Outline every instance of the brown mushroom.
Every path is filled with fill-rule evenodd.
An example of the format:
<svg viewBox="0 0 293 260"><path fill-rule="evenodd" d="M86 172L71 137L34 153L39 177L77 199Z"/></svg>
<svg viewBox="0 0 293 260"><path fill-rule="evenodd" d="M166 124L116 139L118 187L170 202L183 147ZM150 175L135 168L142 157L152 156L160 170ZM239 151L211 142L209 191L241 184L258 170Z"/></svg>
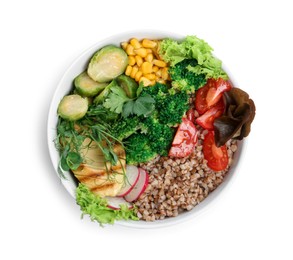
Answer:
<svg viewBox="0 0 293 260"><path fill-rule="evenodd" d="M238 88L233 87L230 91L224 93L224 98L226 106L226 110L224 114L220 117L216 118L214 122L215 140L217 146L219 147L225 144L228 140L232 138L236 139L241 140L249 134L251 125L255 115L255 106L253 101L246 92Z"/></svg>

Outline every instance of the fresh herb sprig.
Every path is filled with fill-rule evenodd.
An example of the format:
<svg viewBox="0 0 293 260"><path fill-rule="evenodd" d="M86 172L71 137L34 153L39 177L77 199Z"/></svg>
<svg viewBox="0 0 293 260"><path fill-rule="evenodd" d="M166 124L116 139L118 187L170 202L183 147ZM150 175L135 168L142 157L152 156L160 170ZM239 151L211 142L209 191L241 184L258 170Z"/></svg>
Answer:
<svg viewBox="0 0 293 260"><path fill-rule="evenodd" d="M138 88L136 94L136 98L129 98L126 94L124 90L119 86L113 86L110 90L112 91L105 100L103 106L113 112L120 114L124 117L128 117L131 115L135 115L140 116L142 115L146 117L150 115L154 111L155 107L155 101L149 94L142 96L140 96L143 88L143 84L141 83Z"/></svg>
<svg viewBox="0 0 293 260"><path fill-rule="evenodd" d="M61 178L65 178L64 171L73 170L77 169L83 161L80 151L82 147L83 143L86 138L89 138L96 143L101 150L105 158L105 163L110 162L113 166L118 163L119 159L114 150L114 145L118 143L122 145L120 141L111 134L110 125L104 121L106 117L113 116L115 117L115 113L107 111L103 106L92 105L85 116L80 120L73 122L59 118L57 129L57 137L55 141L55 144L60 153L60 159L58 171Z"/></svg>
<svg viewBox="0 0 293 260"><path fill-rule="evenodd" d="M57 129L57 137L55 140L55 144L57 148L60 152L60 159L58 168L58 172L62 178L65 178L63 171L67 171L70 169L74 170L78 168L82 161L82 158L79 152L81 146L85 138L84 136L80 135L75 127L74 122L69 121L59 118Z"/></svg>

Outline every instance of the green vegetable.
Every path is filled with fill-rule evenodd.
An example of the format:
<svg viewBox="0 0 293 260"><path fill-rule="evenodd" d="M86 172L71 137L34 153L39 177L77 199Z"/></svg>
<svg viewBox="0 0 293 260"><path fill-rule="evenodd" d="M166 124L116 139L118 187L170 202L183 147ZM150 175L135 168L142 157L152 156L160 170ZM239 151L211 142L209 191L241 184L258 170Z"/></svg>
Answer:
<svg viewBox="0 0 293 260"><path fill-rule="evenodd" d="M181 123L183 116L189 108L189 95L184 92L180 92L170 93L167 86L159 83L151 87L144 88L141 95L142 96L147 95L151 95L155 99L156 103L155 104L155 108L157 112L157 116L160 122L160 123L170 125L168 126L173 126L177 124Z"/></svg>
<svg viewBox="0 0 293 260"><path fill-rule="evenodd" d="M100 118L98 119L102 122L111 122L117 120L119 116L117 113L113 112L106 108L102 105L101 104L97 105L98 104L94 104L90 106L86 115L92 118Z"/></svg>
<svg viewBox="0 0 293 260"><path fill-rule="evenodd" d="M93 103L98 104L99 104L103 103L106 98L110 93L112 87L118 86L117 82L116 80L112 80L110 84L107 85L99 95L94 98Z"/></svg>
<svg viewBox="0 0 293 260"><path fill-rule="evenodd" d="M117 85L114 85L110 87L110 93L105 100L103 104L105 108L109 109L111 111L120 114L121 112L123 117L127 117L131 115L135 115L139 116L142 115L146 117L150 115L154 109L154 100L150 95L138 96L134 97L136 98L129 98L125 92L121 87Z"/></svg>
<svg viewBox="0 0 293 260"><path fill-rule="evenodd" d="M112 123L111 127L112 131L112 133L117 139L122 141L123 139L127 138L131 135L135 133L136 131L140 129L140 118L136 116L132 116L130 117L123 118L125 117L123 117L119 119Z"/></svg>
<svg viewBox="0 0 293 260"><path fill-rule="evenodd" d="M108 82L120 75L124 72L128 64L128 56L125 51L121 48L111 45L107 45L109 46L104 47L95 53L91 59L89 63L87 72L90 77L95 81L103 83Z"/></svg>
<svg viewBox="0 0 293 260"><path fill-rule="evenodd" d="M183 116L189 108L189 95L184 92L180 92L170 93L168 86L158 83L155 85L150 87L144 88L141 92L140 98L150 97L155 101L154 105L155 109L148 117L138 116L134 116L127 118L122 118L116 122L117 124L112 125L113 135L120 140L123 141L126 151L126 159L128 164L136 164L142 162L146 162L152 159L157 155L166 156L172 143L175 132L175 128L171 127L181 123Z"/></svg>
<svg viewBox="0 0 293 260"><path fill-rule="evenodd" d="M201 74L196 74L188 70L189 67L194 67L198 64L196 60L194 59L186 59L169 68L169 72L172 82L172 88L178 91L183 91L189 93L193 93L201 87L207 82L205 78L205 75Z"/></svg>
<svg viewBox="0 0 293 260"><path fill-rule="evenodd" d="M130 98L135 98L137 93L138 85L134 79L128 76L124 75L121 75L116 79L119 85L125 91L126 95Z"/></svg>
<svg viewBox="0 0 293 260"><path fill-rule="evenodd" d="M88 100L76 94L71 94L73 95L68 95L63 97L58 106L58 115L63 118L71 121L75 121L81 119L86 113L88 109Z"/></svg>
<svg viewBox="0 0 293 260"><path fill-rule="evenodd" d="M165 124L161 123L157 118L153 117L148 117L142 122L143 126L147 129L147 134L149 145L154 152L163 156L167 156L173 140L175 132L175 128L170 127Z"/></svg>
<svg viewBox="0 0 293 260"><path fill-rule="evenodd" d="M124 104L132 99L128 98L124 90L119 86L112 86L110 90L111 92L105 100L104 104L103 102L104 107L110 110L111 111L119 114L122 113Z"/></svg>
<svg viewBox="0 0 293 260"><path fill-rule="evenodd" d="M94 194L83 184L79 184L76 190L76 202L80 207L82 211L82 217L87 214L89 215L92 221L97 221L100 225L107 224L113 224L115 220L138 220L137 214L136 212L136 208L129 209L126 205L121 205L121 209L117 210L112 209L107 206L107 200L98 196Z"/></svg>
<svg viewBox="0 0 293 260"><path fill-rule="evenodd" d="M59 118L57 128L57 137L55 140L55 144L57 148L60 152L60 159L59 164L58 171L61 177L65 178L62 171L67 171L71 169L74 170L79 166L82 161L79 151L85 138L84 136L80 135L76 129L76 123L66 120Z"/></svg>
<svg viewBox="0 0 293 260"><path fill-rule="evenodd" d="M122 115L124 116L122 117L127 117L130 115L134 115L148 117L153 111L155 107L154 104L155 102L153 98L149 95L139 96L135 101L131 100L125 104L123 110L124 108Z"/></svg>
<svg viewBox="0 0 293 260"><path fill-rule="evenodd" d="M157 152L153 150L151 146L150 145L150 141L147 135L142 133L136 133L127 138L124 143L126 151L126 160L127 164L134 164L134 165L140 162L146 162L153 159L157 154Z"/></svg>
<svg viewBox="0 0 293 260"><path fill-rule="evenodd" d="M188 70L196 74L196 75L203 74L207 80L209 78L214 78L216 79L220 77L224 79L228 79L228 76L222 68L222 64L220 60L214 57L212 54L213 49L203 40L198 38L195 36L187 36L183 41L179 42L175 40L171 39L164 39L160 44L159 50L160 54L166 62L169 62L171 67L175 66L178 63L186 59L197 59L198 64L194 66L188 66Z"/></svg>
<svg viewBox="0 0 293 260"><path fill-rule="evenodd" d="M101 146L106 162L110 162L113 166L117 164L118 159L114 151L114 145L121 142L113 136L109 122L112 122L117 119L118 115L108 110L102 106L93 104L89 109L85 116L80 120L73 122L59 117L57 128L57 137L55 140L56 147L60 153L60 160L58 170L60 177L64 178L63 171L74 170L78 168L81 163L86 159L82 157L81 149L86 149L83 144L84 140L87 138L96 142Z"/></svg>
<svg viewBox="0 0 293 260"><path fill-rule="evenodd" d="M96 95L102 91L108 84L109 83L100 83L93 80L93 79L88 76L87 72L83 72L74 79L74 84L77 91L77 92L83 96L88 97L92 97Z"/></svg>

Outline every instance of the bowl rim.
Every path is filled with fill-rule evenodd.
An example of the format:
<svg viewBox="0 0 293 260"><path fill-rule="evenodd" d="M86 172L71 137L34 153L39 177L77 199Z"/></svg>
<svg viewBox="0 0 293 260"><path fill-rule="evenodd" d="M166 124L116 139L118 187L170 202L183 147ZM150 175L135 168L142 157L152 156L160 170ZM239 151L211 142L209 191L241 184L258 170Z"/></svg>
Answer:
<svg viewBox="0 0 293 260"><path fill-rule="evenodd" d="M85 50L74 59L70 66L66 69L57 86L52 97L48 113L47 124L47 142L50 158L57 176L71 197L75 199L75 192L76 184L73 179L72 174L68 172L64 172L64 174L69 180L60 178L58 171L58 162L59 154L56 148L53 140L56 138L56 122L57 114L56 103L58 98L63 89L63 97L66 90L70 86L63 86L67 78L75 67L81 66L80 62L87 57L88 60L96 50L104 46L112 43L118 45L122 40L120 39L128 40L134 37L139 38L170 38L178 40L183 39L185 35L174 33L174 32L158 30L143 29L141 30L126 31L108 37L97 42ZM188 221L202 214L215 203L223 192L235 178L235 172L242 163L247 144L247 137L244 141L238 142L237 150L233 158L233 162L228 171L222 183L201 202L190 211L186 211L175 217L168 218L161 220L157 220L153 222L126 220L115 221L115 225L118 225L127 227L144 229L166 227ZM222 66L229 76L233 84L237 85L235 80L223 62L222 61ZM55 126L53 128L53 122ZM72 83L73 78L71 78Z"/></svg>

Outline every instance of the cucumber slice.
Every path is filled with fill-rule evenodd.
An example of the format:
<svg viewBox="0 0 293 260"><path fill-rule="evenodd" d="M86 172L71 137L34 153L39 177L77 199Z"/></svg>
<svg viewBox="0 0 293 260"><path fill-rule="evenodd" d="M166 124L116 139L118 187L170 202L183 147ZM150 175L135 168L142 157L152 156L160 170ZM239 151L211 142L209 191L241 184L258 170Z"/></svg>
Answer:
<svg viewBox="0 0 293 260"><path fill-rule="evenodd" d="M95 81L103 83L108 82L120 75L124 72L128 64L128 56L124 50L118 47L112 45L108 45L95 53L91 59L89 63L87 72L90 77Z"/></svg>
<svg viewBox="0 0 293 260"><path fill-rule="evenodd" d="M125 92L129 98L133 98L136 97L136 93L138 88L138 85L134 79L128 76L124 75L120 75L117 79L118 84Z"/></svg>
<svg viewBox="0 0 293 260"><path fill-rule="evenodd" d="M92 97L96 95L102 91L108 84L106 83L102 83L94 81L93 79L88 76L87 72L83 72L74 79L74 84L78 93L79 93L83 96L90 97Z"/></svg>
<svg viewBox="0 0 293 260"><path fill-rule="evenodd" d="M84 98L79 95L75 94L71 94L73 95L68 95L63 97L58 106L58 115L63 118L70 121L73 121L81 119L86 113L88 109L88 102L87 98Z"/></svg>

